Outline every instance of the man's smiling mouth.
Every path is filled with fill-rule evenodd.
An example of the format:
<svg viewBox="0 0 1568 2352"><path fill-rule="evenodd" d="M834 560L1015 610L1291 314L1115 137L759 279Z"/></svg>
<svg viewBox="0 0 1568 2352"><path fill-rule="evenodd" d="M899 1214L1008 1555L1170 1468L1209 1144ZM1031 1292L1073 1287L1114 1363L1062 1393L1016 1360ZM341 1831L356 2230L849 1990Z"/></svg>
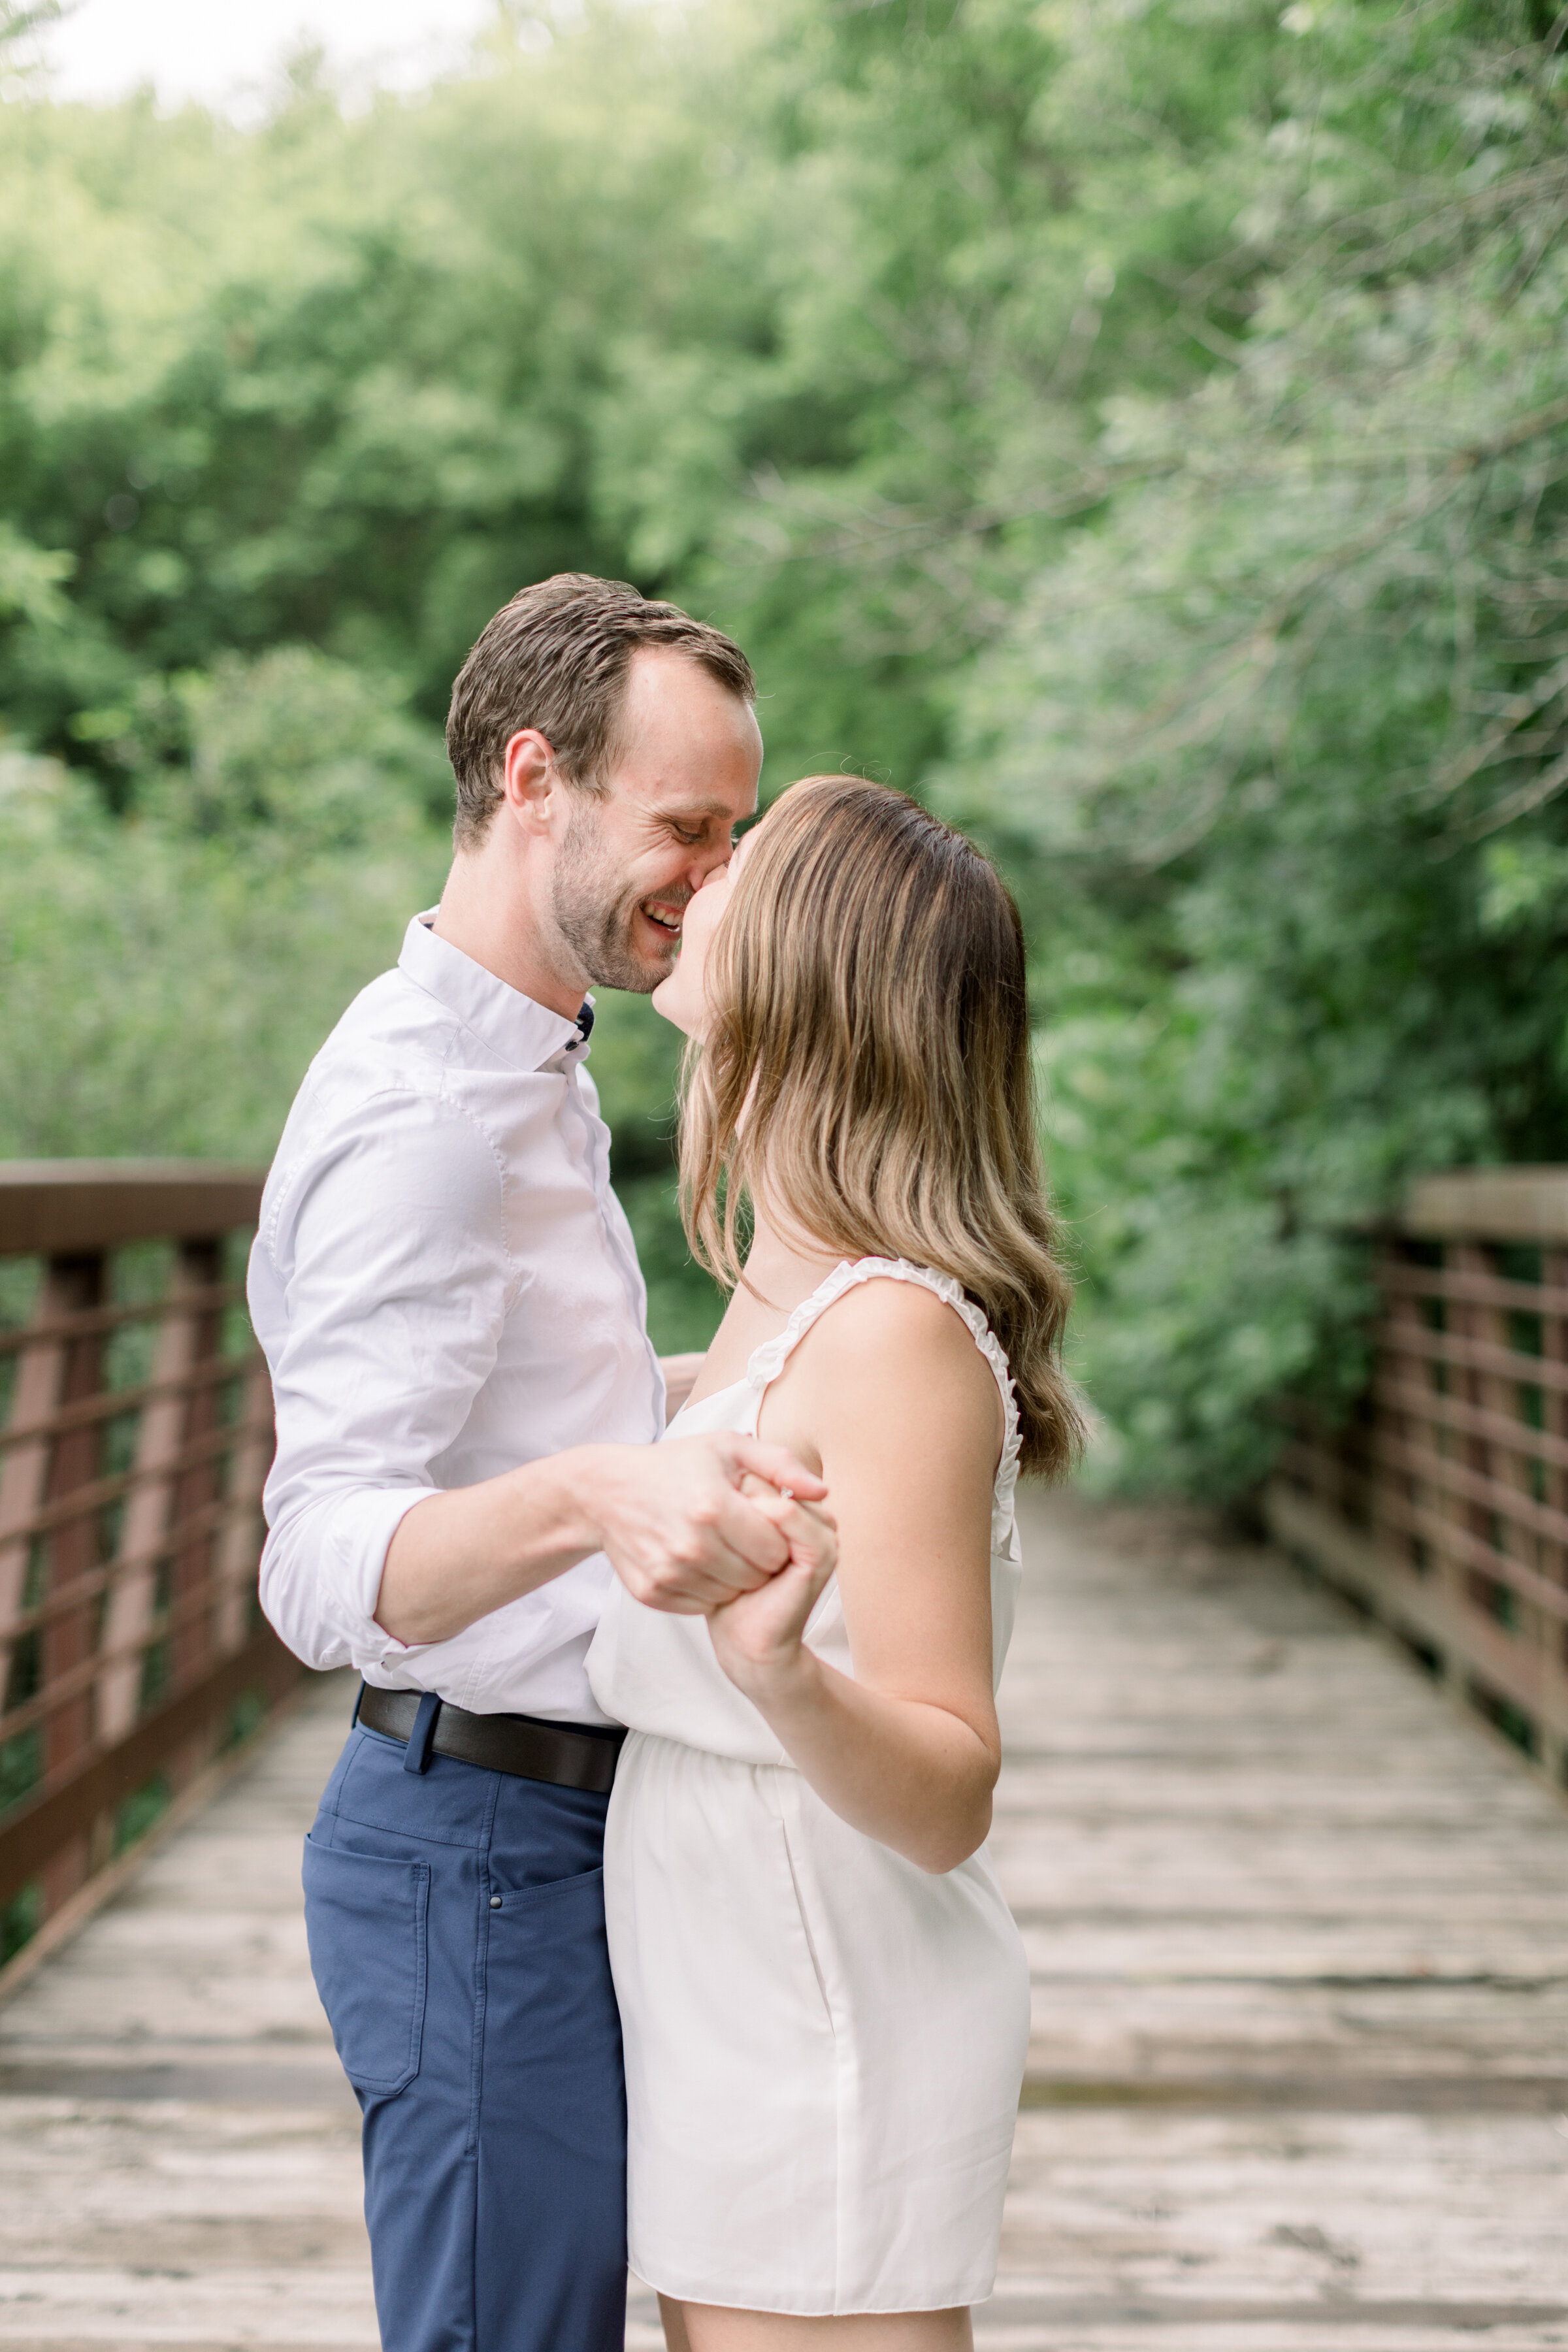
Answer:
<svg viewBox="0 0 1568 2352"><path fill-rule="evenodd" d="M658 908L644 901L639 908L645 917L674 940L679 940L684 910L675 911Z"/></svg>

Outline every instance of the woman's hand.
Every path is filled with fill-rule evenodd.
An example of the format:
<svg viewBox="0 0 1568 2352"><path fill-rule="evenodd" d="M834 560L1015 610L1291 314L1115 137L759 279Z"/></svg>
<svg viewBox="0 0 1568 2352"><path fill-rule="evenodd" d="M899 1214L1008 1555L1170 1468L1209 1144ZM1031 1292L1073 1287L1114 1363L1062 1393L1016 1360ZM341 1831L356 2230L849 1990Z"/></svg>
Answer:
<svg viewBox="0 0 1568 2352"><path fill-rule="evenodd" d="M718 1663L730 1680L753 1701L777 1696L812 1663L803 1643L804 1631L816 1601L837 1566L837 1551L836 1523L822 1508L801 1502L748 1475L741 1489L763 1515L770 1519L789 1544L789 1561L764 1584L708 1612L709 1629Z"/></svg>

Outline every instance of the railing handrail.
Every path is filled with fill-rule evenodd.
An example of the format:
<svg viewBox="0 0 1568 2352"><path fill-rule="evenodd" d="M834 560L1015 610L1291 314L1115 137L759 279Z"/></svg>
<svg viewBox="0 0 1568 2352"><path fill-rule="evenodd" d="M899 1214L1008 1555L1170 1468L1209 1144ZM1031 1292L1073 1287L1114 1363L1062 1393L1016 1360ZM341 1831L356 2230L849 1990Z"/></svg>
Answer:
<svg viewBox="0 0 1568 2352"><path fill-rule="evenodd" d="M254 1164L189 1159L0 1160L0 1255L41 1255L58 1256L144 1240L214 1238L256 1220L267 1169Z"/></svg>
<svg viewBox="0 0 1568 2352"><path fill-rule="evenodd" d="M1398 1228L1416 1238L1520 1242L1554 1247L1568 1242L1568 1166L1518 1164L1452 1171L1419 1179L1411 1186Z"/></svg>

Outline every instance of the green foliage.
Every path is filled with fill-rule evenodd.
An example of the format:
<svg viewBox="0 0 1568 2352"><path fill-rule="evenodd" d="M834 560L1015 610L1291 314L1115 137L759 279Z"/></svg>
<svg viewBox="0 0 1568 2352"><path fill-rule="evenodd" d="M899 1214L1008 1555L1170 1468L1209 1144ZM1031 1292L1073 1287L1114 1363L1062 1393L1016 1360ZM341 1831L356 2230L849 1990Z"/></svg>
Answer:
<svg viewBox="0 0 1568 2352"><path fill-rule="evenodd" d="M1254 1476L1271 1450L1267 1398L1287 1382L1342 1398L1361 1370L1362 1267L1344 1234L1394 1206L1409 1174L1458 1160L1568 1156L1568 970L1563 931L1563 637L1568 404L1562 63L1515 11L1321 5L1287 11L1272 121L1233 126L1249 191L1234 245L1196 273L1196 294L1250 314L1228 362L1182 396L1108 398L1083 471L1093 519L1019 580L1016 608L966 680L945 796L1056 881L1074 910L1038 931L1039 995L1107 1094L1110 1116L1088 1117L1064 1052L1054 1118L1058 1174L1083 1228L1094 1394L1124 1432L1123 1470L1149 1479ZM1082 971L1081 938L1098 919L1121 934L1113 969Z"/></svg>
<svg viewBox="0 0 1568 2352"><path fill-rule="evenodd" d="M397 686L305 646L281 646L249 661L221 654L207 672L174 677L153 708L127 714L117 747L132 764L142 764L142 743L167 728L182 740L188 756L180 765L155 768L135 807L200 840L221 841L259 860L310 858L350 852L379 857L416 855L450 813L451 782L439 737L405 715Z"/></svg>
<svg viewBox="0 0 1568 2352"><path fill-rule="evenodd" d="M471 75L347 121L306 64L262 128L242 134L199 113L6 103L0 154L0 1150L267 1151L314 1044L440 884L445 796L438 730L450 677L479 625L519 583L565 564L631 577L731 627L759 664L770 789L805 770L853 766L925 792L987 840L1017 889L1031 938L1045 1120L1085 1280L1077 1350L1123 1480L1239 1488L1266 1465L1280 1385L1342 1401L1360 1376L1363 1272L1351 1230L1391 1208L1412 1171L1468 1160L1568 1157L1568 505L1567 53L1545 0L708 0L681 14L599 2L539 51L499 26ZM642 1002L605 999L594 1055L663 1343L700 1342L715 1307L674 1226L668 1140L676 1043Z"/></svg>
<svg viewBox="0 0 1568 2352"><path fill-rule="evenodd" d="M395 958L408 913L437 895L444 859L426 825L388 849L379 835L355 855L302 845L296 853L266 824L210 837L149 816L117 819L89 784L44 762L12 757L0 764L0 974L6 1015L0 1074L0 1154L26 1157L185 1154L266 1160L297 1084L322 1034L361 985ZM366 798L391 799L385 779L365 775Z"/></svg>
<svg viewBox="0 0 1568 2352"><path fill-rule="evenodd" d="M0 1967L13 1958L37 1930L46 1916L42 1883L34 1879L0 1909Z"/></svg>
<svg viewBox="0 0 1568 2352"><path fill-rule="evenodd" d="M113 1811L112 1853L117 1856L147 1833L167 1810L173 1794L166 1776L160 1772L121 1800Z"/></svg>

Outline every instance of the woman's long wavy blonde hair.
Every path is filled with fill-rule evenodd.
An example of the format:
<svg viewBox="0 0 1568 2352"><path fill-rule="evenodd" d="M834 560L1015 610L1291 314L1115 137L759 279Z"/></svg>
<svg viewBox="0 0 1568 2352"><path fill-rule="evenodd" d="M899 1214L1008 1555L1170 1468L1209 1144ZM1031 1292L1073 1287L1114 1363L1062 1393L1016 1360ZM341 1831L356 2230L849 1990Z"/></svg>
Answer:
<svg viewBox="0 0 1568 2352"><path fill-rule="evenodd" d="M848 1256L899 1256L952 1276L984 1312L1005 1351L1016 1391L1025 1469L1057 1475L1071 1464L1082 1428L1059 1355L1072 1289L1060 1262L1039 1163L1034 1113L1022 930L1015 903L992 866L968 841L903 794L860 779L822 775L794 783L770 812L742 869L707 956L708 1037L689 1051L682 1089L680 1155L682 1213L694 1255L728 1287L742 1278L738 1225L742 1197L763 1190L771 1207L815 1241Z"/></svg>

